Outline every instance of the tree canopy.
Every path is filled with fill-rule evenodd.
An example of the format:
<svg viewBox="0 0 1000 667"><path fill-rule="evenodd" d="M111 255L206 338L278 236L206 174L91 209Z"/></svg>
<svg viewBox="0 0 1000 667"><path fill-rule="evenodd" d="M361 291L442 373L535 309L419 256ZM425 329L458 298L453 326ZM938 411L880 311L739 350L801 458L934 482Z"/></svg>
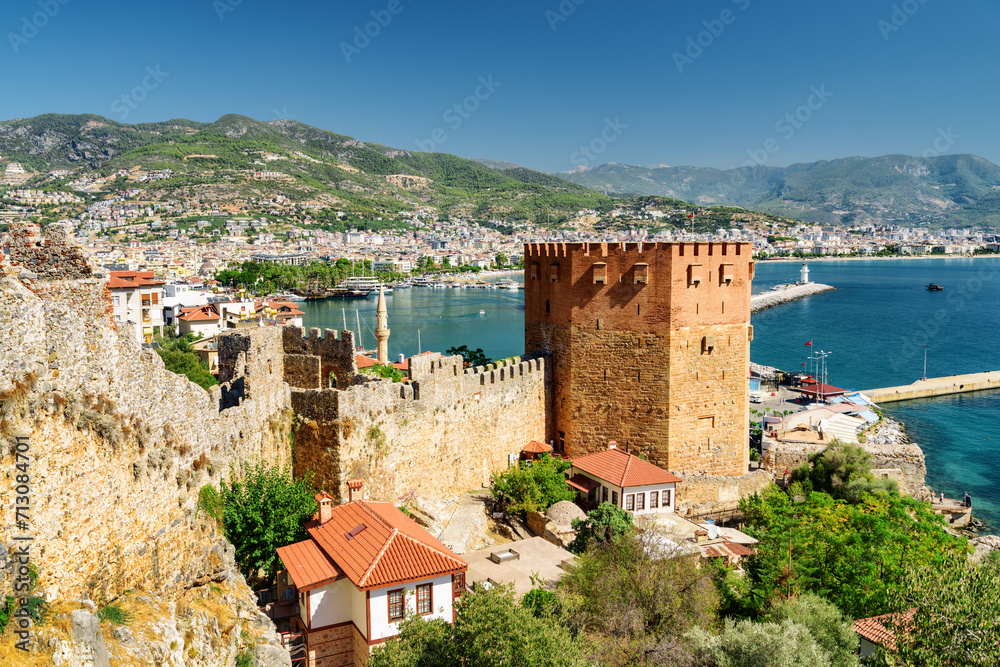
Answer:
<svg viewBox="0 0 1000 667"><path fill-rule="evenodd" d="M286 471L278 467L268 467L263 464L244 464L240 476L220 483L219 499L224 533L235 548L236 562L240 564L241 570L251 584L274 582L280 563L275 549L309 538L304 523L316 513L318 505L315 499L310 475L297 479L292 478L290 470Z"/></svg>
<svg viewBox="0 0 1000 667"><path fill-rule="evenodd" d="M601 544L612 541L634 530L632 515L624 510L607 502L603 502L596 508L588 512L586 519L574 519L571 526L576 532L573 542L569 545L569 550L577 554L585 552L593 543Z"/></svg>
<svg viewBox="0 0 1000 667"><path fill-rule="evenodd" d="M462 356L465 364L472 367L481 366L486 366L492 362L485 354L481 348L470 350L466 344L458 347L452 347L446 350L445 354L453 356L456 355Z"/></svg>
<svg viewBox="0 0 1000 667"><path fill-rule="evenodd" d="M575 491L567 484L564 472L571 464L567 461L553 458L546 453L532 462L520 462L515 466L495 476L491 489L493 499L499 507L512 514L520 514L528 512L543 512L555 503L565 500L573 500Z"/></svg>
<svg viewBox="0 0 1000 667"><path fill-rule="evenodd" d="M539 617L516 601L512 586L498 585L487 589L479 587L456 602L456 614L454 625L440 619L428 621L414 615L401 624L399 634L374 651L368 663L369 667L508 667L514 665L538 667L569 667L592 664L584 660L583 644L563 626L545 617Z"/></svg>

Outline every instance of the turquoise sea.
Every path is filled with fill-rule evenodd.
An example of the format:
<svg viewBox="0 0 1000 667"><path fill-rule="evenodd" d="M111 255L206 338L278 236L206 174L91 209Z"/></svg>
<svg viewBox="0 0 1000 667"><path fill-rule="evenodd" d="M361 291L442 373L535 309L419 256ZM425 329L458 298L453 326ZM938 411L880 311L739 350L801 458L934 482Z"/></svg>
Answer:
<svg viewBox="0 0 1000 667"><path fill-rule="evenodd" d="M909 383L922 377L926 344L928 378L1000 369L1000 258L942 258L938 259L821 261L809 263L811 280L837 287L835 291L816 295L753 315L752 361L792 371L803 368L810 350L826 351L830 384L860 390ZM886 414L905 423L911 438L921 445L928 460L928 485L958 499L965 490L973 496L976 515L1000 529L1000 487L992 477L1000 472L1000 394L999 390L887 405ZM410 288L388 295L391 356L416 354L420 350L442 350L465 344L495 358L523 354L523 292L500 290ZM342 329L346 315L347 327L355 331L360 318L365 347L374 347L375 297L359 300L311 302L304 304L306 326ZM798 278L799 262L758 262L754 287L755 293ZM930 281L944 286L943 292L930 292L924 288Z"/></svg>

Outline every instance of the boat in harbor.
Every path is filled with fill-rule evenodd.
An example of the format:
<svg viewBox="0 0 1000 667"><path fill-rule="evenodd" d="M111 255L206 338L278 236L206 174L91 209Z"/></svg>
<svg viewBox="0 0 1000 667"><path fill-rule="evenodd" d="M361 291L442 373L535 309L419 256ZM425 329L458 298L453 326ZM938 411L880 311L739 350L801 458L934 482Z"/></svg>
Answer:
<svg viewBox="0 0 1000 667"><path fill-rule="evenodd" d="M286 293L282 294L278 294L272 295L267 298L274 301L293 302L301 302L306 301L306 297L291 293Z"/></svg>
<svg viewBox="0 0 1000 667"><path fill-rule="evenodd" d="M926 286L926 290L933 291L943 291L943 287L934 283L931 283Z"/></svg>

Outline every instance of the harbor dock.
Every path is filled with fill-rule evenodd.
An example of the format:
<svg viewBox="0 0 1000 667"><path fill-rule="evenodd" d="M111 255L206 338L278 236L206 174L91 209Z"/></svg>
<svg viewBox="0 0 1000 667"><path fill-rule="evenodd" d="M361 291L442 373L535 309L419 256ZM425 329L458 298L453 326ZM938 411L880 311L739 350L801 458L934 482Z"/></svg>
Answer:
<svg viewBox="0 0 1000 667"><path fill-rule="evenodd" d="M862 392L877 404L886 403L945 395L1000 388L1000 370L980 373L919 380L909 385L867 390Z"/></svg>
<svg viewBox="0 0 1000 667"><path fill-rule="evenodd" d="M832 286L810 282L808 283L799 283L781 286L768 291L751 296L751 314L785 303L803 298L811 295L836 289Z"/></svg>

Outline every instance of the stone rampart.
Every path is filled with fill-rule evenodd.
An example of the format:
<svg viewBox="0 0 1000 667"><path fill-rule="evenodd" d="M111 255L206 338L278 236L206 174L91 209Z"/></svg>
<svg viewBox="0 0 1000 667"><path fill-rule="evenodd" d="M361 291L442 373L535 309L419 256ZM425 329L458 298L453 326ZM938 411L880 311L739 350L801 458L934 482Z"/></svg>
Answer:
<svg viewBox="0 0 1000 667"><path fill-rule="evenodd" d="M925 485L926 463L924 455L920 447L912 443L878 444L866 443L859 445L872 456L872 467L879 471L875 476L893 479L899 483L900 491L922 500L930 497ZM786 469L790 471L807 462L810 454L825 451L825 445L810 443L778 442L769 442L765 451L764 466L778 476L782 475Z"/></svg>
<svg viewBox="0 0 1000 667"><path fill-rule="evenodd" d="M0 278L0 488L0 497L13 498L15 479L10 437L19 433L30 437L32 560L39 569L41 585L51 597L110 599L127 589L171 592L204 576L208 556L221 540L214 523L197 510L197 491L204 483L217 483L242 462L266 461L281 464L290 458L287 436L290 396L279 369L267 357L281 353L280 330L269 328L236 334L231 347L240 349L235 360L221 354L231 373L229 384L209 392L167 370L153 350L143 350L133 338L115 331L104 314L103 279L39 280L38 275L57 277L55 270L40 270L34 279ZM0 508L0 541L9 548L13 543L12 504ZM238 394L231 407L221 405L223 392Z"/></svg>
<svg viewBox="0 0 1000 667"><path fill-rule="evenodd" d="M429 353L410 358L410 382L398 383L349 371L354 360L353 339L344 331L341 339L327 340L335 334L330 329L322 339L312 333L299 344L292 337L298 330L286 327L283 348L297 353L284 367L296 375L291 392L293 408L297 416L295 432L295 466L298 475L311 470L318 488L325 488L338 498L347 498L346 479L362 477L368 496L391 500L410 492L427 497L448 497L488 483L491 473L508 468L510 458L532 439L543 440L546 432L547 366L545 358L518 360L511 364L464 369L462 357ZM319 383L315 372L316 362L308 363L302 351L320 351ZM327 367L335 373L337 388L323 388L322 381Z"/></svg>
<svg viewBox="0 0 1000 667"><path fill-rule="evenodd" d="M772 483L771 474L763 470L756 470L740 476L730 477L699 475L689 475L676 485L677 502L676 511L682 515L697 515L737 509L740 499L759 492Z"/></svg>
<svg viewBox="0 0 1000 667"><path fill-rule="evenodd" d="M72 226L68 223L52 223L46 227L46 237L42 238L38 224L26 222L11 222L10 227L10 262L40 279L70 280L87 278L93 275L94 270L78 246L71 243Z"/></svg>

